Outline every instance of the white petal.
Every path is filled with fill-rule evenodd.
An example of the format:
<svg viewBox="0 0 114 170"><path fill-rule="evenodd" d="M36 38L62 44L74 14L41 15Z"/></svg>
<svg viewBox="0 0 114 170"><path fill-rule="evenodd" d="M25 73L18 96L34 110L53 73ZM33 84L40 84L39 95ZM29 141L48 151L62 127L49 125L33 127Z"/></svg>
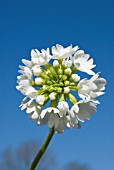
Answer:
<svg viewBox="0 0 114 170"><path fill-rule="evenodd" d="M59 133L63 133L64 129L66 128L64 123L63 118L60 118L59 120L59 124L57 128L54 129Z"/></svg>
<svg viewBox="0 0 114 170"><path fill-rule="evenodd" d="M79 48L80 47L76 46L72 48L72 54L76 52Z"/></svg>
<svg viewBox="0 0 114 170"><path fill-rule="evenodd" d="M72 117L74 117L74 113L78 113L79 112L79 108L78 104L76 104L72 106L71 111L70 113Z"/></svg>
<svg viewBox="0 0 114 170"><path fill-rule="evenodd" d="M44 118L47 112L47 109L44 109L41 113L40 115L41 119Z"/></svg>
<svg viewBox="0 0 114 170"><path fill-rule="evenodd" d="M33 72L35 76L39 76L40 75L42 71L40 67L38 65L34 65L36 66L32 67Z"/></svg>
<svg viewBox="0 0 114 170"><path fill-rule="evenodd" d="M89 119L88 120L90 119L90 115L91 113L95 113L96 112L96 108L95 103L86 101L82 101L78 102L79 104L79 111L77 115L78 119L83 122L84 122L85 119Z"/></svg>
<svg viewBox="0 0 114 170"><path fill-rule="evenodd" d="M59 114L61 117L68 112L69 107L67 102L63 101L61 101L60 103L59 101L57 108L58 106L59 112Z"/></svg>
<svg viewBox="0 0 114 170"><path fill-rule="evenodd" d="M37 112L35 110L31 117L33 119L37 119L39 116Z"/></svg>
<svg viewBox="0 0 114 170"><path fill-rule="evenodd" d="M74 58L77 58L83 55L84 53L84 51L83 50L79 50L74 54Z"/></svg>
<svg viewBox="0 0 114 170"><path fill-rule="evenodd" d="M33 64L31 61L24 59L22 59L22 61L27 67L31 68Z"/></svg>
<svg viewBox="0 0 114 170"><path fill-rule="evenodd" d="M55 123L54 127L57 128L59 124L59 119L58 115L55 115Z"/></svg>
<svg viewBox="0 0 114 170"><path fill-rule="evenodd" d="M31 98L35 98L37 94L37 91L32 87L28 87L28 88L25 94L26 95Z"/></svg>
<svg viewBox="0 0 114 170"><path fill-rule="evenodd" d="M28 114L34 112L35 110L35 106L33 107L27 107L27 110L26 111Z"/></svg>
<svg viewBox="0 0 114 170"><path fill-rule="evenodd" d="M48 122L48 126L51 128L54 126L55 122L55 115L53 114L51 114Z"/></svg>

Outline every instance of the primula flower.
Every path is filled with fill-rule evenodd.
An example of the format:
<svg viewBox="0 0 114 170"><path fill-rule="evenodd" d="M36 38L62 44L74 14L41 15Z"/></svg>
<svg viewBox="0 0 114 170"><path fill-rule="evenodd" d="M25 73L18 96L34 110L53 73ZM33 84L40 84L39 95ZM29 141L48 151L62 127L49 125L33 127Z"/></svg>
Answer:
<svg viewBox="0 0 114 170"><path fill-rule="evenodd" d="M52 52L53 56L52 57L53 59L66 58L70 57L71 55L72 54L76 51L78 50L78 46L77 46L73 48L71 47L73 46L69 46L65 48L61 45L57 44L57 45L52 47Z"/></svg>
<svg viewBox="0 0 114 170"><path fill-rule="evenodd" d="M91 69L95 67L97 65L93 65L93 59L88 60L89 56L88 54L85 54L83 50L78 50L74 55L72 58L72 60L77 69L90 75L94 75L94 73Z"/></svg>
<svg viewBox="0 0 114 170"><path fill-rule="evenodd" d="M67 114L69 109L69 107L67 103L68 102L63 101L61 102L59 102L57 108L51 107L49 107L45 109L41 112L41 116L42 120L45 119L47 119L48 126L51 128L54 127L54 128L58 133L62 133L64 130L65 129L70 127L70 118Z"/></svg>
<svg viewBox="0 0 114 170"><path fill-rule="evenodd" d="M78 120L82 122L84 122L86 118L87 119L89 120L90 118L90 114L97 112L96 111L96 104L94 102L85 100L82 100L80 101L73 106L72 107L70 111L70 113L72 121L73 121L73 118L75 123L76 119L75 121L76 118L78 123ZM72 124L73 126L73 123Z"/></svg>
<svg viewBox="0 0 114 170"><path fill-rule="evenodd" d="M92 69L96 66L93 62L93 59L89 59L89 55L85 54L83 50L78 50L78 46L72 47L72 45L65 48L61 45L57 44L58 45L52 47L52 50L46 49L47 50L42 49L41 52L36 49L31 51L31 60L22 59L24 66L19 66L20 68L19 72L20 74L17 78L18 85L15 87L25 96L20 106L21 110L25 110L31 119L35 121L38 125L42 125L47 124L50 130L46 140L30 166L30 170L34 170L36 166L46 149L54 133L55 132L59 133L63 133L65 129L69 129L73 127L77 128L81 128L81 122L83 122L90 119L90 114L94 114L96 112L98 101L96 98L104 93L106 82L105 78L99 78L99 73L95 74ZM93 76L88 79L81 79L81 75L82 74L78 75L78 71L87 73L88 74ZM75 98L78 94L78 100Z"/></svg>
<svg viewBox="0 0 114 170"><path fill-rule="evenodd" d="M91 80L83 79L81 80L78 85L78 93L79 95L82 99L93 100L97 97L105 93L101 91L105 90L106 80L103 78L98 78L99 76L98 72L97 74L96 74L89 79Z"/></svg>
<svg viewBox="0 0 114 170"><path fill-rule="evenodd" d="M50 51L49 53L49 48L45 49L47 50L42 49L41 52L41 53L36 49L31 51L31 59L33 63L39 65L40 66L45 64L49 62L51 58Z"/></svg>
<svg viewBox="0 0 114 170"><path fill-rule="evenodd" d="M85 54L83 50L78 50L78 46L72 47L72 45L65 48L61 45L57 44L57 45L52 47L52 55L48 47L46 50L42 49L40 53L40 51L36 49L31 51L31 61L24 59L22 61L25 66L19 66L20 68L19 72L21 75L17 77L17 81L18 85L16 87L25 97L21 104L22 110L25 109L32 119L33 119L39 124L48 124L49 128L54 127L55 132L62 133L64 129L74 127L79 128L81 127L80 122L84 122L86 119L90 119L90 114L95 113L96 111L96 105L98 102L95 98L105 93L101 91L105 90L106 80L103 78L99 78L99 73L95 74L92 70L95 66L93 63L93 59L88 60L90 55ZM78 75L78 71L81 71L93 76L89 79L83 79ZM76 96L75 98L75 93L77 93L82 100L77 101ZM46 103L50 103L49 107L45 108ZM69 102L71 103L72 107L70 107Z"/></svg>

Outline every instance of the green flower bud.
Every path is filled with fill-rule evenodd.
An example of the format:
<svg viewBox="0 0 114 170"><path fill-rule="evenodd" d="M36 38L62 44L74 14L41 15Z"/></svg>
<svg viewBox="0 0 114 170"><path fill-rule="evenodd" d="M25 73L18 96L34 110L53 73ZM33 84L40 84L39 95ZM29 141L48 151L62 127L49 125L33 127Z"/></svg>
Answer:
<svg viewBox="0 0 114 170"><path fill-rule="evenodd" d="M65 86L67 86L71 83L67 80L64 82Z"/></svg>
<svg viewBox="0 0 114 170"><path fill-rule="evenodd" d="M59 75L59 79L63 78L62 77L62 75Z"/></svg>
<svg viewBox="0 0 114 170"><path fill-rule="evenodd" d="M68 77L65 75L63 75L62 78L64 81L67 80Z"/></svg>
<svg viewBox="0 0 114 170"><path fill-rule="evenodd" d="M52 82L48 80L47 83L47 85L52 85Z"/></svg>
<svg viewBox="0 0 114 170"><path fill-rule="evenodd" d="M57 93L61 93L62 92L62 88L60 87L57 88Z"/></svg>
<svg viewBox="0 0 114 170"><path fill-rule="evenodd" d="M75 97L75 96L70 93L66 95L68 96L67 97L69 100L73 105L77 103L77 101Z"/></svg>
<svg viewBox="0 0 114 170"><path fill-rule="evenodd" d="M50 100L55 100L56 98L57 93L56 92L52 92L49 96Z"/></svg>
<svg viewBox="0 0 114 170"><path fill-rule="evenodd" d="M59 102L60 101L64 101L65 99L63 92L60 96Z"/></svg>
<svg viewBox="0 0 114 170"><path fill-rule="evenodd" d="M56 89L54 87L50 85L50 86L47 87L47 91L52 92Z"/></svg>
<svg viewBox="0 0 114 170"><path fill-rule="evenodd" d="M63 87L65 85L61 82L58 84Z"/></svg>
<svg viewBox="0 0 114 170"><path fill-rule="evenodd" d="M63 70L60 68L59 67L57 71L59 75L62 75L63 74Z"/></svg>

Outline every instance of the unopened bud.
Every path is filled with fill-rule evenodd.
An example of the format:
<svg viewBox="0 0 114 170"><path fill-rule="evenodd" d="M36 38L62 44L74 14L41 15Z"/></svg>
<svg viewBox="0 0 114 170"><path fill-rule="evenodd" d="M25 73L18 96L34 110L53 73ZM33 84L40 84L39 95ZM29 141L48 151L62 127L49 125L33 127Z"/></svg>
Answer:
<svg viewBox="0 0 114 170"><path fill-rule="evenodd" d="M58 93L61 93L62 92L62 88L60 87L58 87L57 90Z"/></svg>
<svg viewBox="0 0 114 170"><path fill-rule="evenodd" d="M70 93L68 95L69 102L70 101L73 105L77 103L77 101L75 97L75 96Z"/></svg>
<svg viewBox="0 0 114 170"><path fill-rule="evenodd" d="M61 82L58 84L63 87L65 85Z"/></svg>
<svg viewBox="0 0 114 170"><path fill-rule="evenodd" d="M58 67L59 66L59 62L56 60L54 60L53 65L54 67Z"/></svg>
<svg viewBox="0 0 114 170"><path fill-rule="evenodd" d="M57 106L61 113L61 117L63 115L68 111L69 107L67 102L63 101L62 101L58 103L58 106Z"/></svg>
<svg viewBox="0 0 114 170"><path fill-rule="evenodd" d="M65 73L69 75L73 72L72 71L70 68L66 68L68 69L65 69Z"/></svg>
<svg viewBox="0 0 114 170"><path fill-rule="evenodd" d="M48 85L52 85L52 82L48 80L47 83Z"/></svg>
<svg viewBox="0 0 114 170"><path fill-rule="evenodd" d="M65 87L64 90L65 95L66 94L70 92L70 88L69 87Z"/></svg>
<svg viewBox="0 0 114 170"><path fill-rule="evenodd" d="M45 100L45 99L44 95L38 95L36 99L36 102L41 105L43 105Z"/></svg>
<svg viewBox="0 0 114 170"><path fill-rule="evenodd" d="M67 80L64 82L65 86L67 86L71 83Z"/></svg>
<svg viewBox="0 0 114 170"><path fill-rule="evenodd" d="M56 94L57 93L53 92L49 95L50 100L55 100L56 98Z"/></svg>
<svg viewBox="0 0 114 170"><path fill-rule="evenodd" d="M44 90L47 89L47 85L43 85L43 87L42 87Z"/></svg>
<svg viewBox="0 0 114 170"><path fill-rule="evenodd" d="M43 82L41 78L35 78L35 82L38 86L39 85Z"/></svg>
<svg viewBox="0 0 114 170"><path fill-rule="evenodd" d="M80 76L79 76L76 74L72 74L72 79L76 82L78 82L80 80Z"/></svg>
<svg viewBox="0 0 114 170"><path fill-rule="evenodd" d="M67 80L67 76L65 75L63 75L62 78L64 81Z"/></svg>
<svg viewBox="0 0 114 170"><path fill-rule="evenodd" d="M52 92L56 89L54 87L50 85L50 86L47 87L47 91Z"/></svg>
<svg viewBox="0 0 114 170"><path fill-rule="evenodd" d="M63 70L59 68L58 70L58 74L61 75L63 74Z"/></svg>
<svg viewBox="0 0 114 170"><path fill-rule="evenodd" d="M40 67L36 66L35 65L32 69L35 76L39 76L40 75L42 71Z"/></svg>
<svg viewBox="0 0 114 170"><path fill-rule="evenodd" d="M70 60L65 60L65 58L62 62L62 65L67 68L67 67L71 67L72 65L72 61Z"/></svg>

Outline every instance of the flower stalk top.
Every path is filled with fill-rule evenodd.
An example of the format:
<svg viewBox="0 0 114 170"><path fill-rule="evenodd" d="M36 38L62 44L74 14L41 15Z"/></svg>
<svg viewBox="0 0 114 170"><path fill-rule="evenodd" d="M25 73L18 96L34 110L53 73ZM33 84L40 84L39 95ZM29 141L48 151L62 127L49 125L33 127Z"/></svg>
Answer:
<svg viewBox="0 0 114 170"><path fill-rule="evenodd" d="M22 73L17 78L18 85L16 87L25 97L22 102L20 106L22 110L26 110L30 117L40 125L48 124L49 128L53 127L55 132L62 133L66 128L70 128L74 127L79 128L81 127L80 122L84 122L86 119L90 120L90 114L96 113L96 105L100 102L96 98L101 95L104 94L103 90L105 89L106 81L104 78L99 78L99 73L95 74L92 69L97 65L93 65L93 59L89 59L89 55L85 54L83 50L79 50L78 46L74 47L71 45L65 48L58 44L52 47L51 54L49 48L45 49L47 50L42 49L41 52L36 49L31 51L31 60L22 59L24 66L19 66L20 68L19 73ZM78 74L79 71L84 72L92 76L90 79L82 79Z"/></svg>

